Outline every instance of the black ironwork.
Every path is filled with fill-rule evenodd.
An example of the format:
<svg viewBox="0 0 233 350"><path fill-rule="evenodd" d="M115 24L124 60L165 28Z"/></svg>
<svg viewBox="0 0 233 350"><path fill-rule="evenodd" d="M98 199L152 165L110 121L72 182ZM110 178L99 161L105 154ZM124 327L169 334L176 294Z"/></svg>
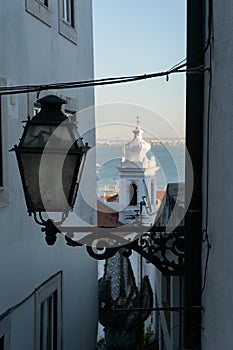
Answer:
<svg viewBox="0 0 233 350"><path fill-rule="evenodd" d="M50 219L45 220L43 217L41 212L38 213L38 217L35 211L34 214L33 212L35 222L44 227L40 230L45 233L45 239L47 244L50 245L54 245L56 241L57 237L57 233L61 233L62 232L58 230L57 225L62 223L64 221L68 214L67 213L63 213L61 221L56 223L56 224Z"/></svg>
<svg viewBox="0 0 233 350"><path fill-rule="evenodd" d="M165 233L165 227L160 227L153 229L153 231L144 233L139 239L134 241L126 246L130 254L132 249L142 256L155 266L165 275L183 275L184 249L184 239L183 228L177 228L170 233Z"/></svg>
<svg viewBox="0 0 233 350"><path fill-rule="evenodd" d="M143 226L132 226L126 225L119 227L103 227L85 226L83 227L69 226L62 225L63 219L58 224L49 219L38 222L36 218L36 222L44 226L42 230L46 235L46 242L51 245L55 243L57 233L64 233L67 246L75 247L86 246L87 253L93 258L99 260L104 260L113 256L120 248L124 247L124 256L130 256L134 250L159 269L165 275L176 276L183 275L184 269L184 227L179 226L170 230L166 227L155 227L151 228ZM82 233L82 238L79 240L79 233Z"/></svg>
<svg viewBox="0 0 233 350"><path fill-rule="evenodd" d="M41 212L57 212L61 213L72 209L74 205L79 185L80 178L82 171L86 154L90 147L82 141L75 124L64 114L61 108L66 101L54 95L48 95L36 101L41 106L41 110L32 118L28 117L23 133L18 145L14 146L10 151L15 151L17 159L25 197L27 207L29 215ZM56 176L60 186L52 179ZM50 222L51 226L49 232L53 231L53 226ZM58 176L58 169L62 170ZM47 180L50 176L50 181Z"/></svg>

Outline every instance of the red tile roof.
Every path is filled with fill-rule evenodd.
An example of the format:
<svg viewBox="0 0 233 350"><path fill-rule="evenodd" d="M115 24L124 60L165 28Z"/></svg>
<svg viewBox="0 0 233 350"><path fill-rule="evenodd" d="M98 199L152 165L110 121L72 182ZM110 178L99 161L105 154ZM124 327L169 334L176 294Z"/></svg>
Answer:
<svg viewBox="0 0 233 350"><path fill-rule="evenodd" d="M124 225L122 223L118 221L119 217L119 213L115 211L106 204L99 200L97 200L97 220L98 226L107 226L116 227Z"/></svg>
<svg viewBox="0 0 233 350"><path fill-rule="evenodd" d="M162 200L162 199L164 196L166 191L164 190L157 190L156 193L156 199Z"/></svg>
<svg viewBox="0 0 233 350"><path fill-rule="evenodd" d="M117 201L118 197L118 194L112 196L108 195L104 197L106 200L106 204L101 201L102 200L97 199L97 220L98 226L106 226L116 227L121 226L124 224L120 222L119 221L119 213L115 211L107 205L108 202L113 202ZM157 190L156 193L156 198L160 200L161 201L166 191L162 190Z"/></svg>

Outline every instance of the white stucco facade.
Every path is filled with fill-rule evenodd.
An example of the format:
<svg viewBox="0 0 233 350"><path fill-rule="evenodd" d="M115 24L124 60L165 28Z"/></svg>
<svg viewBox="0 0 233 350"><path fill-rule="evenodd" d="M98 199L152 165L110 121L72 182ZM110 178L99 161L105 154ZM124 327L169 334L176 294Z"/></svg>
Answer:
<svg viewBox="0 0 233 350"><path fill-rule="evenodd" d="M232 263L233 241L232 231L233 227L232 202L233 196L233 169L232 162L233 134L232 97L233 93L232 76L233 41L233 25L232 21L233 11L232 1L228 0L223 2L213 0L213 17L212 66L212 80L210 98L210 116L208 116L208 104L209 82L207 73L206 75L205 106L205 139L203 180L203 196L204 216L206 213L205 209L208 208L207 215L207 230L211 245L207 267L206 281L204 290L202 294L202 304L204 308L202 316L203 329L202 336L202 350L232 349L233 345L232 329L233 315L233 300L232 296L233 290L233 267ZM207 250L204 243L203 248L203 277L204 274ZM208 137L208 127L209 129L209 140ZM207 54L207 62L209 62Z"/></svg>
<svg viewBox="0 0 233 350"><path fill-rule="evenodd" d="M4 336L7 343L6 350L20 349L29 350L36 349L36 295L42 293L44 284L54 276L60 276L56 280L59 285L57 298L61 297L61 311L62 319L60 330L63 350L78 349L93 350L95 346L97 322L97 269L96 262L88 256L84 248L72 248L65 245L64 237L60 234L54 247L47 246L39 226L27 215L25 202L15 155L7 151L17 142L22 133L21 121L26 120L27 116L32 113L33 105L37 98L35 93L2 97L1 119L2 133L2 153L3 185L0 190L0 263L2 267L0 271L1 286L0 293L0 339ZM1 44L0 63L0 86L40 84L86 80L93 79L92 5L92 0L75 0L75 30L70 38L61 33L61 1L48 0L49 11L45 10L39 1L12 0L1 3L0 24L0 40ZM94 88L82 89L41 92L40 97L46 94L56 94L65 98L71 111L80 111L94 105ZM79 130L84 136L84 140L91 146L95 146L94 115L93 108L82 118L83 113L77 114ZM96 199L95 182L95 160L93 156L88 163L90 174L88 182L92 185L87 195L94 204ZM96 224L96 211L90 206L82 206L81 210L75 207L88 223ZM42 19L38 17L44 10L46 14ZM31 14L35 10L39 15Z"/></svg>

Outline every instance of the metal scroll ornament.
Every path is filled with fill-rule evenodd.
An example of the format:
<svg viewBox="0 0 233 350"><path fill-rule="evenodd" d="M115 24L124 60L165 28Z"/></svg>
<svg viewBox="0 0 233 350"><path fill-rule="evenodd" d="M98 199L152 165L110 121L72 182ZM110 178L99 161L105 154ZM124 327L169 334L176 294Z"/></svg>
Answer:
<svg viewBox="0 0 233 350"><path fill-rule="evenodd" d="M97 227L94 232L90 232L82 242L76 242L73 238L73 234L71 233L66 235L67 244L71 246L77 246L86 245L87 253L93 258L99 260L109 259L124 247L122 254L129 257L132 253L133 250L142 256L160 270L164 275L177 276L182 275L184 270L184 226L179 226L169 232L168 227L158 226L153 226L143 233L142 229L147 229L144 227L140 227L138 231L140 232L140 238L136 239L124 238L119 233L129 231L131 230L125 226L122 228L117 228L117 234L115 229ZM72 228L67 228L67 232L74 229ZM130 229L135 231L138 228L136 227ZM61 231L66 231L62 226Z"/></svg>

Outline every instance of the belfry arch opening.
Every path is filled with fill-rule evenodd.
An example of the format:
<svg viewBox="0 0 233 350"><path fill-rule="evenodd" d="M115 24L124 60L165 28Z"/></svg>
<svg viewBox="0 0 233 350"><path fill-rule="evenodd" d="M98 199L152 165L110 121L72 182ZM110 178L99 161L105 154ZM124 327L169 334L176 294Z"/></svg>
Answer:
<svg viewBox="0 0 233 350"><path fill-rule="evenodd" d="M130 204L128 205L135 206L136 206L138 202L137 197L137 185L135 183L131 183L130 186L130 192L129 190L130 196Z"/></svg>

